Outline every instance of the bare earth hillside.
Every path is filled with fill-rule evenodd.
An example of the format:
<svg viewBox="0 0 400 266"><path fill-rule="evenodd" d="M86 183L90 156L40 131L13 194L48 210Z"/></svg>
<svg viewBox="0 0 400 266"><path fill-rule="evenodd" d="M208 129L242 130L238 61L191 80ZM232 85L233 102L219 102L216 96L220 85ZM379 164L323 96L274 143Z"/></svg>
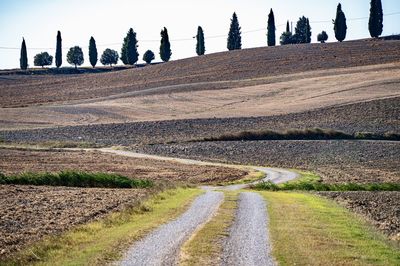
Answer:
<svg viewBox="0 0 400 266"><path fill-rule="evenodd" d="M120 93L144 90L161 86L206 82L239 80L261 78L272 76L310 71L337 68L352 67L396 62L400 61L400 41L364 40L339 43L296 45L258 48L227 52L186 59L148 67L109 73L77 75L73 76L29 76L13 75L0 77L0 107L22 106L108 96ZM222 87L231 87L226 84ZM203 89L211 89L207 86Z"/></svg>
<svg viewBox="0 0 400 266"><path fill-rule="evenodd" d="M150 154L218 161L230 163L302 169L317 172L325 183L341 183L345 182L368 183L400 182L400 142L373 140L326 140L224 141L206 142L201 139L251 130L272 130L283 131L289 129L320 128L338 130L353 134L357 132L388 133L400 133L400 40L360 40L340 43L294 45L248 49L207 55L155 65L102 73L25 75L14 72L0 72L0 144L9 148L0 148L0 172L12 174L28 171L39 172L64 170L68 169L95 172L113 172L133 177L154 180L201 184L234 181L246 175L244 171L219 167L182 165L178 163L121 157L116 155L80 151L11 149L16 143L44 144L40 142L98 144L105 146L122 146L127 149ZM63 207L63 201L52 201L60 211L54 216L48 201L60 195L74 208L81 203L76 200L76 194L86 194L82 199L83 207L95 204L90 213L80 208L76 220L67 221L73 224L79 224L141 199L144 194L140 191L115 190L115 201L107 201L113 191L19 186L1 186L0 201L6 207L0 215L0 231L5 236L0 241L0 253L15 250L20 244L36 240L39 228L45 227L44 235L58 233L61 222L71 210ZM394 239L398 239L400 221L397 203L398 193L380 193L378 199L373 192L365 193L327 193L323 194L366 217ZM30 233L19 231L14 235L10 231L13 219L20 221L33 220ZM51 225L30 217L29 213L54 217ZM12 207L20 202L26 202L25 209ZM99 202L92 196L92 191L99 194ZM11 246L2 252L1 243ZM44 202L43 208L37 208L37 201Z"/></svg>

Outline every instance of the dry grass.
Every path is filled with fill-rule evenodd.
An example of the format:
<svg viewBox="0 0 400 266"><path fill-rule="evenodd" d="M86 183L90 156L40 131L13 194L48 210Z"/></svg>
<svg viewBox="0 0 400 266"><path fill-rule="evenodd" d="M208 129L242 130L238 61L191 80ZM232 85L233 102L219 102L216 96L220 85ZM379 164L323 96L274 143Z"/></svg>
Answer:
<svg viewBox="0 0 400 266"><path fill-rule="evenodd" d="M198 231L182 246L180 257L180 265L206 265L219 264L221 261L221 255L223 251L223 241L228 235L229 229L233 222L237 206L238 192L225 192L225 198L219 209L215 216Z"/></svg>
<svg viewBox="0 0 400 266"><path fill-rule="evenodd" d="M235 133L225 134L219 136L209 137L192 141L238 141L261 140L336 140L349 140L353 139L360 140L387 140L396 141L400 140L400 133L388 132L382 134L363 132L358 132L351 134L331 129L308 128L306 129L292 129L284 131L263 130L253 131L243 131Z"/></svg>
<svg viewBox="0 0 400 266"><path fill-rule="evenodd" d="M103 219L86 224L75 228L61 235L46 238L22 249L20 252L12 254L11 258L0 261L0 265L106 265L115 260L119 259L122 254L129 246L133 242L139 239L156 228L172 219L175 219L185 211L195 197L203 192L198 189L176 189L166 191L156 195L140 205L110 215Z"/></svg>

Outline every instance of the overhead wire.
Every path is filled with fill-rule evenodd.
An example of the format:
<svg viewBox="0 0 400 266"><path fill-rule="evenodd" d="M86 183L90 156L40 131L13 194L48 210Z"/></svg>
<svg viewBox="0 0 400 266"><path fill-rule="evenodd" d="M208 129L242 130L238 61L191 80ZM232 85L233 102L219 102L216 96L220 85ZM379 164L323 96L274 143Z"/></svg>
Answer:
<svg viewBox="0 0 400 266"><path fill-rule="evenodd" d="M256 29L245 31L243 31L242 34L246 34L263 31L265 31L268 29L265 27L263 28ZM29 47L26 49L31 50L55 50L55 48L53 47L46 47L48 48L43 47L41 48L35 47L29 48ZM221 35L216 35L206 36L205 39L225 38L227 34L219 34ZM172 39L171 42L191 41L196 37L192 37L190 38L186 38ZM332 20L321 20L319 21L310 21L310 24L332 23ZM123 43L119 42L117 43L99 44L96 46L103 47L108 46L123 45L121 44ZM0 49L7 50L18 50L21 48L19 47L10 47L0 46ZM370 17L359 17L357 18L350 18L346 20L348 21L354 21L367 19ZM159 42L160 40L151 39L147 40L140 40L139 38L138 42ZM400 14L400 12L392 12L394 13L390 13L384 14L384 17ZM286 24L287 23L283 24L276 25L277 28L282 27L286 25ZM70 49L68 48L62 48L65 49Z"/></svg>

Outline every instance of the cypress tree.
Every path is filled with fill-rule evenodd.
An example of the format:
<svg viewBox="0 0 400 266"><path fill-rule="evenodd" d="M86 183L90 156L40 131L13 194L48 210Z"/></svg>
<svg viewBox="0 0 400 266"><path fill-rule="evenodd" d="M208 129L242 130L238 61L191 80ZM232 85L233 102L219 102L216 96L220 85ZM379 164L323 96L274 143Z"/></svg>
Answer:
<svg viewBox="0 0 400 266"><path fill-rule="evenodd" d="M196 51L197 55L204 55L205 53L205 49L204 34L203 30L201 26L199 26L198 29L196 37L197 41L196 47Z"/></svg>
<svg viewBox="0 0 400 266"><path fill-rule="evenodd" d="M241 49L241 29L239 25L238 19L236 13L233 13L233 16L232 16L230 28L228 36L227 45L228 50L232 50Z"/></svg>
<svg viewBox="0 0 400 266"><path fill-rule="evenodd" d="M340 42L342 42L346 37L347 30L346 19L344 12L343 13L342 8L340 2L337 7L336 17L334 21L333 20L334 26L334 30L336 39Z"/></svg>
<svg viewBox="0 0 400 266"><path fill-rule="evenodd" d="M96 65L98 60L98 54L95 40L92 36L90 39L89 46L89 59L90 63L93 67L93 69Z"/></svg>
<svg viewBox="0 0 400 266"><path fill-rule="evenodd" d="M267 38L268 46L275 46L276 42L276 38L275 33L276 29L275 24L274 14L272 9L272 7L268 16L268 22L267 31L268 29Z"/></svg>
<svg viewBox="0 0 400 266"><path fill-rule="evenodd" d="M311 29L309 19L308 17L306 20L306 43L311 43Z"/></svg>
<svg viewBox="0 0 400 266"><path fill-rule="evenodd" d="M27 51L26 44L24 39L23 37L22 45L21 45L20 62L20 67L22 70L26 70L28 68L28 64Z"/></svg>
<svg viewBox="0 0 400 266"><path fill-rule="evenodd" d="M290 32L289 20L288 22L287 20L286 28L286 32Z"/></svg>
<svg viewBox="0 0 400 266"><path fill-rule="evenodd" d="M127 49L128 37L125 37L123 41L123 44L121 50L121 56L120 58L123 63L123 64L127 65L128 64L128 60L126 54L127 56Z"/></svg>
<svg viewBox="0 0 400 266"><path fill-rule="evenodd" d="M383 29L383 12L381 0L371 0L369 23L369 30L371 37L375 38L379 37L382 33Z"/></svg>
<svg viewBox="0 0 400 266"><path fill-rule="evenodd" d="M166 30L165 26L161 32L161 37L160 52L160 56L162 60L162 61L167 62L169 61L172 54L170 46L169 38L167 28Z"/></svg>
<svg viewBox="0 0 400 266"><path fill-rule="evenodd" d="M62 42L61 33L62 32L58 31L57 36L56 50L55 59L56 67L59 68L62 64Z"/></svg>
<svg viewBox="0 0 400 266"><path fill-rule="evenodd" d="M121 51L121 58L122 62L126 65L133 65L138 61L139 55L137 49L138 45L137 44L136 34L131 27L128 32L126 37L124 39L123 45Z"/></svg>

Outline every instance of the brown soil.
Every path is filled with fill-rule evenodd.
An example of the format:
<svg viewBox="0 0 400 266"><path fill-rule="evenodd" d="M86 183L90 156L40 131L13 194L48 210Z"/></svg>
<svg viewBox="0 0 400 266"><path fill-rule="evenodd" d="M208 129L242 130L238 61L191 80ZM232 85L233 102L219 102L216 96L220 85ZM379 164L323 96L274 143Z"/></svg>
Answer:
<svg viewBox="0 0 400 266"><path fill-rule="evenodd" d="M120 93L142 90L162 86L204 82L261 78L277 75L298 73L308 71L347 67L355 67L360 66L398 62L400 58L400 41L367 40L342 42L341 43L294 45L248 49L214 54L171 62L142 68L138 68L109 73L93 74L85 74L74 76L28 76L12 75L0 78L0 107L12 107L57 102L108 96Z"/></svg>
<svg viewBox="0 0 400 266"><path fill-rule="evenodd" d="M44 236L57 234L72 227L104 216L114 211L120 210L137 203L150 193L147 189L109 189L31 186L0 185L0 258L7 255ZM236 180L245 176L248 172L230 168L188 165L165 161L131 158L98 152L43 150L39 151L18 149L0 148L0 172L7 174L15 174L23 172L56 172L64 170L74 170L96 172L110 172L117 173L131 177L159 181L194 183L216 183Z"/></svg>
<svg viewBox="0 0 400 266"><path fill-rule="evenodd" d="M400 192L319 192L320 195L333 199L353 211L363 216L379 229L389 236L392 240L400 241Z"/></svg>
<svg viewBox="0 0 400 266"><path fill-rule="evenodd" d="M80 126L30 130L21 130L9 132L0 132L0 136L9 141L40 142L52 140L65 142L74 141L83 141L108 145L137 145L153 143L164 143L172 141L179 142L216 136L248 130L274 130L283 131L289 129L297 129L318 127L320 128L340 130L352 134L356 132L366 132L383 133L391 131L400 133L400 97L395 98L376 100L326 108L292 114L260 117L241 117L233 118L177 120L97 125Z"/></svg>
<svg viewBox="0 0 400 266"><path fill-rule="evenodd" d="M72 151L59 151L55 150L49 151L16 150L12 149L4 149L0 148L0 172L7 174L15 174L23 172L56 172L64 170L73 170L95 172L107 172L118 173L132 178L147 179L158 181L194 183L217 183L227 181L233 181L243 178L248 172L235 169L211 166L202 166L186 165L172 162L144 159L131 158L110 154L106 154L98 152Z"/></svg>
<svg viewBox="0 0 400 266"><path fill-rule="evenodd" d="M220 117L235 117L268 116L302 112L320 108L340 106L347 104L400 96L398 88L400 81L400 64L391 64L354 68L348 68L344 71L335 70L310 72L295 76L291 75L284 76L280 79L276 77L263 81L268 84L252 86L245 85L229 89L217 89L212 82L207 90L196 90L193 86L178 92L171 92L167 94L168 89L162 89L150 95L135 95L129 94L115 95L102 99L94 99L84 103L49 105L20 108L3 108L0 120L0 125L3 129L48 127L57 126L142 121ZM263 80L255 80L256 83Z"/></svg>
<svg viewBox="0 0 400 266"><path fill-rule="evenodd" d="M58 234L77 225L102 217L113 211L121 210L126 207L136 205L149 194L145 190L133 189L108 189L86 188L51 187L41 186L26 186L0 185L0 258L20 249L20 248L45 236L50 235Z"/></svg>
<svg viewBox="0 0 400 266"><path fill-rule="evenodd" d="M156 145L141 147L144 152L198 159L219 161L243 164L303 169L316 172L321 175L324 182L333 183L353 182L357 183L392 182L400 183L400 170L399 166L400 156L400 142L374 141L357 141L331 140L329 141L243 141L186 143L165 145Z"/></svg>

